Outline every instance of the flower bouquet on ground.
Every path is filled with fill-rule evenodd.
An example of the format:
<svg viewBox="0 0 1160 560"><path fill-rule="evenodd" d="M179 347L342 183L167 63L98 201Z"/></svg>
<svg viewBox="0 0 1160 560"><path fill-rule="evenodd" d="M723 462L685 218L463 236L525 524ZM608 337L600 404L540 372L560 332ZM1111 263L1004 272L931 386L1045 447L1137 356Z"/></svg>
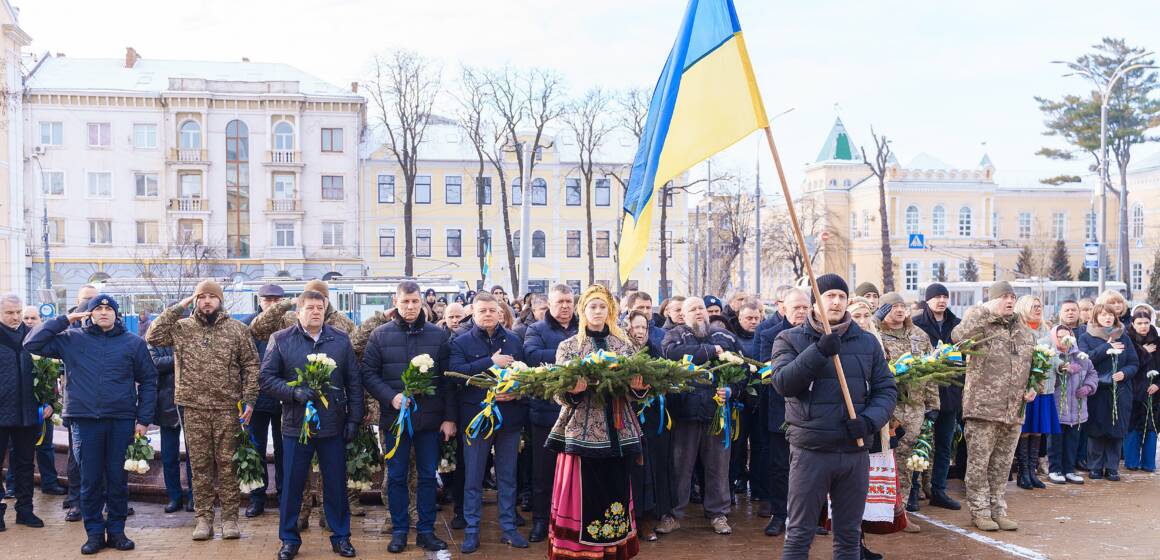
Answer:
<svg viewBox="0 0 1160 560"><path fill-rule="evenodd" d="M1113 424L1118 423L1118 382L1112 377L1112 420ZM1118 366L1118 359L1122 351L1113 347L1109 347L1106 353L1112 357L1112 365L1111 372L1113 376L1117 372Z"/></svg>
<svg viewBox="0 0 1160 560"><path fill-rule="evenodd" d="M456 459L457 445L456 437L441 443L440 450L440 458L437 468L437 472L441 474L447 474L453 472L457 469Z"/></svg>
<svg viewBox="0 0 1160 560"><path fill-rule="evenodd" d="M402 393L403 399L397 418L389 430L395 439L394 446L386 453L385 458L389 460L394 456L400 444L404 430L409 436L413 435L412 414L418 410L418 404L413 398L417 395L435 396L435 388L433 376L431 370L434 366L434 360L427 354L420 354L411 359L410 363L401 376L403 387Z"/></svg>
<svg viewBox="0 0 1160 560"><path fill-rule="evenodd" d="M44 357L34 357L33 362L34 375L33 380L33 392L34 398L38 404L38 415L37 420L41 430L39 438L36 443L37 447L42 444L49 428L47 422L57 425L62 425L62 416L61 395L58 384L61 373L61 361ZM46 407L51 407L53 413L50 418L45 418Z"/></svg>
<svg viewBox="0 0 1160 560"><path fill-rule="evenodd" d="M933 452L933 447L932 442L934 427L933 423L929 420L925 420L922 426L918 439L913 447L911 456L907 460L907 466L914 472L924 472L931 467L931 459Z"/></svg>
<svg viewBox="0 0 1160 560"><path fill-rule="evenodd" d="M123 468L127 471L138 474L146 474L150 468L148 462L154 458L154 451L149 442L147 437L139 435L135 435L133 441L126 450Z"/></svg>
<svg viewBox="0 0 1160 560"><path fill-rule="evenodd" d="M235 435L237 446L231 459L240 492L246 494L264 486L262 457L258 445L249 429L244 426L240 426ZM264 441L260 448L265 451Z"/></svg>
<svg viewBox="0 0 1160 560"><path fill-rule="evenodd" d="M306 368L296 368L297 378L286 384L292 387L307 387L314 391L323 407L328 407L327 391L333 388L331 381L331 373L336 369L337 365L335 361L324 353L308 354ZM313 434L312 430L320 430L320 420L313 401L308 401L305 406L301 430L299 439L300 443L306 444Z"/></svg>
<svg viewBox="0 0 1160 560"><path fill-rule="evenodd" d="M354 440L346 444L346 459L347 487L354 490L367 491L373 488L372 480L373 474L382 470L383 458L376 436L370 427L362 426Z"/></svg>

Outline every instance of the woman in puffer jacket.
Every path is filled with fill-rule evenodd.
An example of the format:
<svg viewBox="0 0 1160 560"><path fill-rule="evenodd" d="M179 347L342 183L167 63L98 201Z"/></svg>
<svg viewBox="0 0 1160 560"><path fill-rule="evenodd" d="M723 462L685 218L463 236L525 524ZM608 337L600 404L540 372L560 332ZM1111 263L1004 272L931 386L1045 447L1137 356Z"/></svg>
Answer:
<svg viewBox="0 0 1160 560"><path fill-rule="evenodd" d="M1095 392L1098 386L1098 374L1087 355L1080 352L1072 329L1062 324L1051 330L1051 335L1042 342L1057 350L1058 354L1053 360L1054 394L1058 409L1061 432L1050 435L1050 466L1049 481L1058 484L1070 483L1083 484L1084 478L1076 472L1075 466L1079 447L1083 437L1079 427L1088 419L1087 398Z"/></svg>

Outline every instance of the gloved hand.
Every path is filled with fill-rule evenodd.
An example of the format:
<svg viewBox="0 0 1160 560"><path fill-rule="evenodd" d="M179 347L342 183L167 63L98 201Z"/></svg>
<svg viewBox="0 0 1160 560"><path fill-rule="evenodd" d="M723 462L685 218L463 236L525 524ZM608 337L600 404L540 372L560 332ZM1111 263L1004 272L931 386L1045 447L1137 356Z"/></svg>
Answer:
<svg viewBox="0 0 1160 560"><path fill-rule="evenodd" d="M924 420L932 422L936 422L939 414L939 410L928 410L924 415Z"/></svg>
<svg viewBox="0 0 1160 560"><path fill-rule="evenodd" d="M317 392L308 387L296 387L293 391L293 397L294 401L300 404L304 404L317 398Z"/></svg>
<svg viewBox="0 0 1160 560"><path fill-rule="evenodd" d="M1071 362L1068 366L1068 372L1073 375L1080 373L1082 370L1082 364L1075 362Z"/></svg>
<svg viewBox="0 0 1160 560"><path fill-rule="evenodd" d="M867 435L871 433L870 421L860 416L858 418L845 420L845 425L847 433L852 440L865 439Z"/></svg>
<svg viewBox="0 0 1160 560"><path fill-rule="evenodd" d="M820 336L821 337L815 345L820 353L827 358L837 355L840 351L841 346L840 335L836 333L831 333Z"/></svg>
<svg viewBox="0 0 1160 560"><path fill-rule="evenodd" d="M343 435L344 441L348 443L352 441L357 437L359 429L359 423L347 423L344 430Z"/></svg>

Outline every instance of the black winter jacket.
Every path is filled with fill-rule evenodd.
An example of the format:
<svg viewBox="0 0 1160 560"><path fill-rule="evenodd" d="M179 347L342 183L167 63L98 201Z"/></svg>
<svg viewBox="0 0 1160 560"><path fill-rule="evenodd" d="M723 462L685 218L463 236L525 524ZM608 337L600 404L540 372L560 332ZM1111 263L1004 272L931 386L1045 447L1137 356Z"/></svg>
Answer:
<svg viewBox="0 0 1160 560"><path fill-rule="evenodd" d="M673 360L679 360L686 355L692 355L692 362L697 365L702 365L717 358L715 346L720 346L723 351L736 352L740 351L736 336L724 329L710 326L708 336L703 339L698 339L688 325L677 325L668 332L662 343L662 350L664 357ZM711 384L695 384L693 391L680 393L672 397L672 415L675 420L706 422L711 422L718 406L714 399L716 388ZM744 383L739 383L731 387L734 398L741 398L745 390Z"/></svg>
<svg viewBox="0 0 1160 560"><path fill-rule="evenodd" d="M412 415L411 421L414 431L437 431L443 421L456 422L454 387L441 373L447 369L449 357L449 339L447 331L425 320L421 313L414 323L407 323L399 317L374 329L364 350L361 368L362 381L366 389L380 404L380 423L385 429L396 421L399 412L392 404L393 398L404 390L402 374L409 367L411 359L422 354L430 355L435 364L431 371L436 391L434 396L422 395L415 396L415 402L418 408Z"/></svg>
<svg viewBox="0 0 1160 560"><path fill-rule="evenodd" d="M34 372L31 354L21 345L29 330L22 322L15 330L0 324L0 427L30 427L38 425L38 408L40 403L36 402L33 391Z"/></svg>
<svg viewBox="0 0 1160 560"><path fill-rule="evenodd" d="M555 364L556 350L562 341L578 333L578 316L574 315L567 326L562 325L548 313L544 319L528 326L524 338L524 351L528 365L533 367L543 364ZM529 402L530 419L533 425L550 428L554 426L559 416L561 406L549 400L532 398Z"/></svg>
<svg viewBox="0 0 1160 560"><path fill-rule="evenodd" d="M355 354L348 335L325 323L316 342L298 323L271 334L261 368L259 379L261 390L282 401L282 432L284 436L299 437L306 406L293 400L293 388L287 384L297 378L296 369L307 367L307 355L323 353L336 362L337 367L331 374L331 388L326 393L329 405L324 407L320 401L313 402L321 423L312 437L342 437L346 422L359 423L363 417L363 390Z"/></svg>
<svg viewBox="0 0 1160 560"><path fill-rule="evenodd" d="M177 407L175 403L175 367L172 347L159 347L149 346L149 352L158 373L158 392L156 404L155 423L161 427L176 428L180 426L180 420Z"/></svg>
<svg viewBox="0 0 1160 560"><path fill-rule="evenodd" d="M845 424L848 416L832 359L824 357L815 346L822 334L807 320L806 324L780 332L773 346L773 386L786 400L787 437L792 446L824 452L849 452L866 451L873 447L876 432L889 421L896 403L898 391L887 365L881 345L875 337L851 322L841 340L840 358L854 408L859 418L869 424L863 447L859 448L854 440L849 437Z"/></svg>
<svg viewBox="0 0 1160 560"><path fill-rule="evenodd" d="M912 316L912 323L924 331L930 340L932 347L937 348L940 342L950 344L956 343L951 334L952 330L962 321L948 308L945 312L942 325L940 326L929 307L923 304L921 312ZM958 412L962 410L962 387L953 385L939 385L940 410L947 412L953 411ZM965 371L963 376L959 376L959 382L964 381Z"/></svg>

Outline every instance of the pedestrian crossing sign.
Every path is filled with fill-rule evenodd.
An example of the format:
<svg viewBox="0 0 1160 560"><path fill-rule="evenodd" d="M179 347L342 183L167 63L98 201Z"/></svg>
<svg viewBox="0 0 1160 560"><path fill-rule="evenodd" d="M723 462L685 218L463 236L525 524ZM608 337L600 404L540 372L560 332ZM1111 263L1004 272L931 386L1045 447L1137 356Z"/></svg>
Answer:
<svg viewBox="0 0 1160 560"><path fill-rule="evenodd" d="M911 249L925 249L925 239L924 234L918 233L909 233L908 248Z"/></svg>

